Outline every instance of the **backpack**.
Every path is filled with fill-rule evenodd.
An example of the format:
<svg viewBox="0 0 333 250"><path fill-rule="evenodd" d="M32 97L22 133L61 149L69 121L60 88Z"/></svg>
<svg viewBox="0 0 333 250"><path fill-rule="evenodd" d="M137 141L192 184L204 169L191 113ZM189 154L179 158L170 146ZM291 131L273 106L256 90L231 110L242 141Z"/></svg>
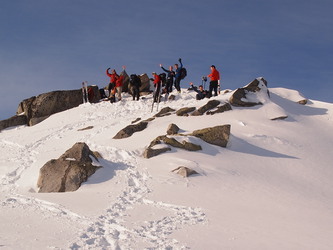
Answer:
<svg viewBox="0 0 333 250"><path fill-rule="evenodd" d="M182 67L184 68L181 68L180 77L180 79L184 79L187 75L187 71L186 68Z"/></svg>
<svg viewBox="0 0 333 250"><path fill-rule="evenodd" d="M163 87L166 83L166 73L162 73L160 74L159 74L162 84Z"/></svg>

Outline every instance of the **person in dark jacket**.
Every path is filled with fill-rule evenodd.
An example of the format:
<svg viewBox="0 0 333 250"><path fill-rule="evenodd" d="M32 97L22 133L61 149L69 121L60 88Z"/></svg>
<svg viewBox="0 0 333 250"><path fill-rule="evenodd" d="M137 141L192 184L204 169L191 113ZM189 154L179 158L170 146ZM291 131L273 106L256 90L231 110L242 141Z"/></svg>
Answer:
<svg viewBox="0 0 333 250"><path fill-rule="evenodd" d="M140 94L141 81L139 76L135 74L131 74L130 79L130 91L133 97L133 99L134 101L136 97L137 102L139 100Z"/></svg>
<svg viewBox="0 0 333 250"><path fill-rule="evenodd" d="M181 59L180 57L179 60L180 66L177 64L174 65L176 71L175 72L175 79L174 83L176 90L177 88L178 93L182 92L181 91L180 89L181 73L183 66Z"/></svg>
<svg viewBox="0 0 333 250"><path fill-rule="evenodd" d="M204 90L202 85L199 85L199 88L193 85L192 81L190 84L192 88L196 93L197 91L196 100L200 100L206 98L204 97L209 97L209 95L208 91Z"/></svg>
<svg viewBox="0 0 333 250"><path fill-rule="evenodd" d="M160 65L161 69L167 73L166 86L166 93L171 93L172 91L172 87L174 80L175 75L175 71L174 71L172 66L169 66L169 70L165 69L162 65L161 63Z"/></svg>

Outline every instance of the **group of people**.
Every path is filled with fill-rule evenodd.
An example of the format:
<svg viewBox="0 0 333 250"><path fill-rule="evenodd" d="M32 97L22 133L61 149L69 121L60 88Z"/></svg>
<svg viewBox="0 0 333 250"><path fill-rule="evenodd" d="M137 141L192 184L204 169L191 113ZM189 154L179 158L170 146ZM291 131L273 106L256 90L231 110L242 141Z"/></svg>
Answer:
<svg viewBox="0 0 333 250"><path fill-rule="evenodd" d="M158 74L155 72L152 73L153 78L151 79L153 82L155 88L154 93L154 102L159 102L160 95L165 92L166 96L173 91L173 85L179 94L181 92L180 83L182 79L186 76L186 70L183 66L181 58L179 58L179 64L175 64L167 69L165 69L161 63L159 66L166 73ZM110 74L110 67L106 71L106 75L110 77L110 81L107 88L108 92L107 98L111 103L115 102L117 97L117 101L121 100L122 87L124 79L124 77L122 74L118 75L115 69L112 69ZM218 88L220 84L220 76L219 72L213 64L211 67L211 72L208 76L210 79L209 91L204 90L201 84L198 89L191 82L190 84L193 90L197 92L196 100L199 100L204 98L213 96L213 90L216 97L218 94ZM141 81L138 75L132 74L130 77L130 91L133 97L133 100L139 100L140 93ZM123 70L125 70L126 66L122 66Z"/></svg>

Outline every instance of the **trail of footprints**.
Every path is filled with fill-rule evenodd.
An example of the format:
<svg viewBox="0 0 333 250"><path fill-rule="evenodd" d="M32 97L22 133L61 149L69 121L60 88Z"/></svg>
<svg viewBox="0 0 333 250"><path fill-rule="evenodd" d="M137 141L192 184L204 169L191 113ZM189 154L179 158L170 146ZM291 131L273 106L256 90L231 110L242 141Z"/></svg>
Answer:
<svg viewBox="0 0 333 250"><path fill-rule="evenodd" d="M175 239L169 238L174 231L180 229L185 225L192 225L205 222L206 218L204 213L200 208L196 208L174 205L145 199L145 197L150 191L147 186L146 182L149 177L146 173L141 174L133 167L126 169L128 178L128 187L118 198L116 202L102 215L83 232L81 234L78 241L70 245L70 249L136 249L138 242L145 243L147 249L188 249ZM158 209L163 209L169 212L170 216L164 216L160 219L148 221L144 221L132 228L126 227L126 222L127 212L136 204L141 204L154 207Z"/></svg>

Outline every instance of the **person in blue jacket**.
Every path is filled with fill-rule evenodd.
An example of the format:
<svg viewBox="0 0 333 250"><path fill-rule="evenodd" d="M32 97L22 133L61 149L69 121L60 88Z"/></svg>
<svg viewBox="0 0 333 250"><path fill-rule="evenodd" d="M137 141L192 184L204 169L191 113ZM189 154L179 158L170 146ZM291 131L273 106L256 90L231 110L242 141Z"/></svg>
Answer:
<svg viewBox="0 0 333 250"><path fill-rule="evenodd" d="M174 65L175 69L175 79L174 83L176 90L177 88L178 93L182 92L181 91L180 89L181 73L183 66L181 59L180 57L179 60L180 66L177 64Z"/></svg>

